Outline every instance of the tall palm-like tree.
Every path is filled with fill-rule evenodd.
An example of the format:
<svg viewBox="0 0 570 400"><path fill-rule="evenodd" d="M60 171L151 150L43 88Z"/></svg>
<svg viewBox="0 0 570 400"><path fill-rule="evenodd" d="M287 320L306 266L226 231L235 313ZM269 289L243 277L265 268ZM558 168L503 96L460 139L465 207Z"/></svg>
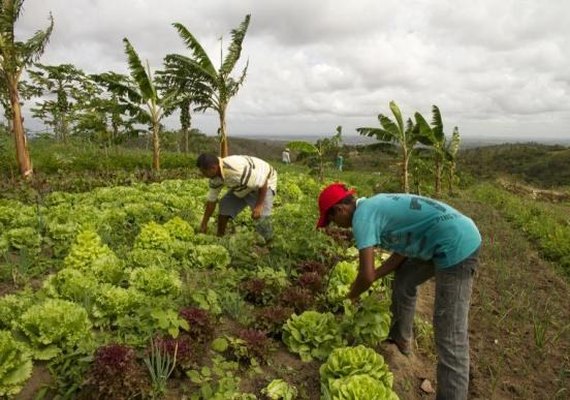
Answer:
<svg viewBox="0 0 570 400"><path fill-rule="evenodd" d="M226 118L229 102L237 93L245 80L248 64L246 64L240 75L236 78L230 76L241 56L242 46L250 21L249 13L238 27L231 31L232 38L225 57L221 54L220 67L217 69L199 42L187 28L178 22L173 24L182 39L191 53L190 57L177 54L170 54L165 57L165 64L167 72L180 78L186 78L197 82L193 88L195 92L194 101L197 105L196 110L201 112L211 108L217 112L219 119L219 127L218 131L220 144L220 154L223 158L229 154L228 146Z"/></svg>
<svg viewBox="0 0 570 400"><path fill-rule="evenodd" d="M441 114L439 108L435 105L432 106L432 117L431 126L419 112L415 113L416 124L417 124L420 134L420 138L419 139L422 144L430 146L433 151L435 168L434 167L435 179L435 195L438 196L441 194L441 184L444 160L446 156L446 141Z"/></svg>
<svg viewBox="0 0 570 400"><path fill-rule="evenodd" d="M114 73L105 73L95 77L98 81L105 83L110 91L120 97L128 105L130 114L138 118L140 122L146 122L150 123L152 131L153 155L152 166L153 170L160 170L160 141L159 137L160 129L160 122L163 117L166 110L175 105L175 92L162 95L158 91L148 63L145 69L136 51L127 38L124 38L125 52L127 54L130 77L126 77L122 75Z"/></svg>
<svg viewBox="0 0 570 400"><path fill-rule="evenodd" d="M20 172L23 177L30 177L33 171L24 129L18 84L22 73L24 69L38 59L43 53L53 29L53 17L49 16L50 24L46 29L37 31L31 38L24 42L16 41L14 30L14 26L21 13L24 0L2 0L0 7L0 77L5 83L12 113L12 126L16 150L16 154Z"/></svg>
<svg viewBox="0 0 570 400"><path fill-rule="evenodd" d="M402 159L402 165L401 176L402 188L407 194L409 191L409 173L408 168L413 149L419 139L419 132L409 117L405 125L404 124L401 112L395 101L391 101L389 105L396 121L392 121L388 116L381 114L377 115L382 128L368 127L363 127L355 129L363 136L375 137L378 141L394 143L399 146Z"/></svg>
<svg viewBox="0 0 570 400"><path fill-rule="evenodd" d="M449 194L453 194L453 184L455 177L455 172L458 152L461 139L459 132L458 127L454 127L451 139L447 143L445 146L445 162L448 174L448 190Z"/></svg>

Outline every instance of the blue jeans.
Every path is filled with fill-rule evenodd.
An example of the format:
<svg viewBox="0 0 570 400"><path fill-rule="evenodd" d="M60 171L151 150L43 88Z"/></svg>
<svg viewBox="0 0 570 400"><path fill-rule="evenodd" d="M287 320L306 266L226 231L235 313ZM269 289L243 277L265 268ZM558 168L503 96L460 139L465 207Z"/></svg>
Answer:
<svg viewBox="0 0 570 400"><path fill-rule="evenodd" d="M474 272L478 264L478 250L465 260L451 267L440 269L435 268L432 262L413 259L408 259L401 267L396 270L393 286L391 311L393 315L390 337L395 340L411 341L412 337L417 291L417 286L435 276L435 283L436 287L433 322L436 349L438 357L437 374L437 400L467 400L469 379L469 352L468 319L469 308L472 290Z"/></svg>

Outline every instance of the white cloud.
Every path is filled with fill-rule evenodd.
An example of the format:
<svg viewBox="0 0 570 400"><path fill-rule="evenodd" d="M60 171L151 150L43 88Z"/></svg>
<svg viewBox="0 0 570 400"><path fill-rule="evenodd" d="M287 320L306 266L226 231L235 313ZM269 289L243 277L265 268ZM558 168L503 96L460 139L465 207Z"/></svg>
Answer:
<svg viewBox="0 0 570 400"><path fill-rule="evenodd" d="M50 10L55 20L53 37L40 61L47 64L73 63L89 73L111 70L127 72L122 37L128 37L140 56L158 69L167 53L187 53L171 23L180 21L200 40L213 60L219 60L220 36L227 47L231 32L249 12L252 16L237 74L249 58L248 75L245 84L230 105L228 123L232 134L295 134L332 133L337 125L343 125L345 134L353 134L356 127L377 124L377 113L389 114L388 101L395 100L409 117L417 110L428 117L433 103L440 107L448 130L458 124L463 135L569 136L567 123L570 118L570 28L566 21L570 6L566 0L480 0L476 2L465 0L355 0L351 2L328 0L246 0L231 2L219 0L165 0L159 3L146 0L60 0L38 1L27 0L17 28L18 38L23 39L46 26ZM208 113L194 116L194 123L205 132L216 132L216 116ZM177 118L169 118L169 124L176 126Z"/></svg>

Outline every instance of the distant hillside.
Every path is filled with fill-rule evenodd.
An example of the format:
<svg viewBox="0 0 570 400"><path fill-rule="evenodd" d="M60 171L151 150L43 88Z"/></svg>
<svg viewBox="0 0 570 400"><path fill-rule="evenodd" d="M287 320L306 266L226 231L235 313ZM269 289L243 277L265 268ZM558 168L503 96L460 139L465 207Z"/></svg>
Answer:
<svg viewBox="0 0 570 400"><path fill-rule="evenodd" d="M491 178L507 174L539 187L548 188L564 186L570 186L570 148L562 145L547 145L535 143L506 144L465 149L460 152L458 163L459 168L469 172L476 177L485 178Z"/></svg>

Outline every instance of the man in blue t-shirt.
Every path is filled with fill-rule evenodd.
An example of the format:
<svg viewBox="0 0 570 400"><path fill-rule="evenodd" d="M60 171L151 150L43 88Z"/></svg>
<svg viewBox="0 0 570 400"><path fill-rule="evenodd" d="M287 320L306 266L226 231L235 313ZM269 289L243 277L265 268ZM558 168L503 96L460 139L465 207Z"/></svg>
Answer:
<svg viewBox="0 0 570 400"><path fill-rule="evenodd" d="M349 190L342 182L328 185L321 193L318 200L320 216L316 227L322 228L333 222L340 227L351 228L359 253L359 271L348 295L351 300L355 300L370 287L374 281L394 271L391 311L393 315L389 339L405 356L411 352L411 343L417 291L417 286L435 276L436 289L433 322L438 359L437 374L437 399L466 399L468 394L469 366L468 314L473 282L473 275L478 263L478 253L481 243L480 233L472 220L447 204L425 197L407 194L379 194L369 198L355 199L355 190ZM376 246L393 253L377 270L374 265L374 250Z"/></svg>

